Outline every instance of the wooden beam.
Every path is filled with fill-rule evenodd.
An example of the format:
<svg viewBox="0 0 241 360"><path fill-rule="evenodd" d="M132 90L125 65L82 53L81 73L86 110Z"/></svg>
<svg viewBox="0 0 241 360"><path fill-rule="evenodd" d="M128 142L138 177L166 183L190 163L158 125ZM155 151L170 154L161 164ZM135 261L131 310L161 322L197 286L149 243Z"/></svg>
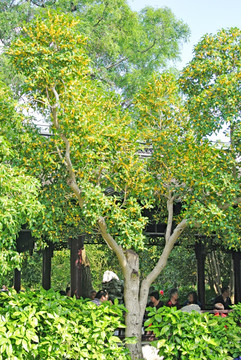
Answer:
<svg viewBox="0 0 241 360"><path fill-rule="evenodd" d="M16 267L14 270L14 289L18 292L20 292L21 286L21 271L19 271Z"/></svg>
<svg viewBox="0 0 241 360"><path fill-rule="evenodd" d="M42 286L45 290L49 290L51 287L51 262L53 254L53 244L51 244L43 250L43 254L42 271Z"/></svg>

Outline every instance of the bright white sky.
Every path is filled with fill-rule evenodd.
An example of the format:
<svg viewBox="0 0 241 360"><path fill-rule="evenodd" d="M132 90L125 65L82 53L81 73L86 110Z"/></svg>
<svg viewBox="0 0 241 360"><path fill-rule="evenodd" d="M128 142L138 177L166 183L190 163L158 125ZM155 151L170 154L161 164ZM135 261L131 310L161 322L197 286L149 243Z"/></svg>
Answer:
<svg viewBox="0 0 241 360"><path fill-rule="evenodd" d="M222 28L236 27L241 28L241 0L126 0L134 11L138 11L147 6L151 6L155 8L164 6L169 7L177 18L182 20L189 25L191 31L191 35L189 43L183 45L182 54L182 62L176 64L179 69L181 69L192 59L192 50L195 44L197 44L202 36L207 33L215 33Z"/></svg>

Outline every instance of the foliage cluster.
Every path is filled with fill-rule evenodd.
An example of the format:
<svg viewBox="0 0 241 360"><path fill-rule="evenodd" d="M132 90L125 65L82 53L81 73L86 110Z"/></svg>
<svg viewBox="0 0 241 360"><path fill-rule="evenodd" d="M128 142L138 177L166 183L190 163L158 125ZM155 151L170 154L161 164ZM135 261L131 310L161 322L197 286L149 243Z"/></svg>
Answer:
<svg viewBox="0 0 241 360"><path fill-rule="evenodd" d="M241 351L241 328L238 324L237 318L240 320L240 305L238 305L231 314L224 318L207 313L198 313L195 311L189 312L183 312L174 308L163 307L157 310L154 308L148 308L149 314L149 319L144 323L148 331L152 331L157 339L154 344L159 350L159 355L162 355L169 360L183 359L188 360L194 359L213 360L230 360L240 355Z"/></svg>
<svg viewBox="0 0 241 360"><path fill-rule="evenodd" d="M0 323L0 360L9 359L13 360L30 359L44 360L69 359L93 359L112 360L114 355L115 359L124 360L128 359L127 351L124 347L120 346L120 339L113 335L116 328L124 327L122 322L124 307L119 305L112 305L106 303L98 307L93 302L66 297L52 291L47 291L41 290L38 292L14 293L10 294L4 293L0 293L0 312L1 316Z"/></svg>
<svg viewBox="0 0 241 360"><path fill-rule="evenodd" d="M205 169L205 163L203 167L203 174L210 172L209 176L209 180L214 177L219 180L221 186L213 192L212 183L201 180L205 193L209 193L213 198L220 198L220 202L216 208L212 204L203 206L197 205L196 212L199 216L203 214L212 221L220 224L220 228L219 237L226 240L228 245L231 243L238 248L240 241L240 157L241 152L240 141L240 75L241 31L237 28L231 28L226 30L222 29L216 34L206 34L196 46L194 50L194 56L192 60L184 69L179 80L180 86L186 96L187 104L190 116L190 125L195 131L196 135L199 140L223 130L229 144L220 145L221 150L218 155L220 163L223 163L221 172L216 166L216 172L213 167ZM225 192L224 187L226 183L232 184L229 192ZM235 206L228 206L231 202ZM222 193L222 199L219 197Z"/></svg>
<svg viewBox="0 0 241 360"><path fill-rule="evenodd" d="M15 105L12 99L10 90L1 82L0 85L0 106L1 110L0 117L0 202L0 232L1 236L0 251L1 249L0 261L2 265L2 271L5 272L12 268L13 262L15 266L19 266L20 256L15 252L16 246L16 236L23 226L28 223L30 227L36 217L43 214L43 207L39 201L38 194L40 187L40 181L27 173L26 169L17 165L14 159L18 158L18 153L14 147L13 133L17 131L10 126L5 126L7 121L11 120L18 129L21 121L20 115L15 112Z"/></svg>
<svg viewBox="0 0 241 360"><path fill-rule="evenodd" d="M79 0L75 1L67 0L41 1L43 0L15 1L2 0L0 6L0 39L6 46L17 37L24 22L29 22L44 9L54 9L67 15L72 14L78 22L78 32L88 37L87 50L92 62L92 77L100 79L104 86L120 89L124 98L130 100L146 78L154 71L166 66L170 60L178 59L180 52L180 44L188 40L189 30L182 20L176 18L169 8L160 8L156 9L149 7L144 9L139 13L132 11L126 0L99 1L87 0ZM12 69L9 70L9 65L3 56L3 65L0 61L0 72L3 66L12 83L16 83L16 76L13 76Z"/></svg>

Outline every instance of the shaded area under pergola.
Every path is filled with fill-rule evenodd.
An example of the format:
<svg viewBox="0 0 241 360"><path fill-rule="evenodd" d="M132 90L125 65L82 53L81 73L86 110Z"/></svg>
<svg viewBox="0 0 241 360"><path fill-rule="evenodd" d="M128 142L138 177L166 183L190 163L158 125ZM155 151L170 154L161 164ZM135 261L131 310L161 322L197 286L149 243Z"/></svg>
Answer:
<svg viewBox="0 0 241 360"><path fill-rule="evenodd" d="M100 238L94 238L88 235L82 235L77 238L61 243L61 247L64 248L69 247L70 251L70 263L71 285L71 296L81 297L85 297L84 290L84 286L85 276L83 272L82 261L82 252L84 247L84 243L95 243L97 244L105 242ZM220 245L214 243L209 239L197 236L193 250L195 252L197 263L197 286L199 299L205 310L206 305L205 288L205 261L208 251L212 251L212 249ZM51 261L55 250L59 250L60 245L50 243L42 252L42 287L47 290L51 288ZM234 302L237 303L241 302L241 251L237 252L231 251L232 255L234 272ZM151 224L146 230L146 234L150 236L149 241L149 246L158 245L160 246L160 243L164 237L166 225L164 224ZM34 245L34 241L29 230L22 230L19 234L17 241L17 252L33 251ZM14 279L14 287L16 291L20 291L21 285L21 272L15 268Z"/></svg>

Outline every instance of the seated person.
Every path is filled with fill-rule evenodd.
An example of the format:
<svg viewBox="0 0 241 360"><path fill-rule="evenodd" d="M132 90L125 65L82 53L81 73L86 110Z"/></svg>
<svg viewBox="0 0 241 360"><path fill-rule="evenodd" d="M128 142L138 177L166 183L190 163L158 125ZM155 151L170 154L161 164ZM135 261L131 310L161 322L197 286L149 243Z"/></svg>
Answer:
<svg viewBox="0 0 241 360"><path fill-rule="evenodd" d="M8 289L6 285L2 285L2 289L0 289L0 292L8 292Z"/></svg>
<svg viewBox="0 0 241 360"><path fill-rule="evenodd" d="M97 292L96 297L92 300L90 300L98 306L102 304L103 302L108 300L108 295L107 291L103 290L101 290Z"/></svg>
<svg viewBox="0 0 241 360"><path fill-rule="evenodd" d="M90 299L93 300L97 297L96 296L97 292L94 290L93 289L90 293Z"/></svg>
<svg viewBox="0 0 241 360"><path fill-rule="evenodd" d="M232 304L231 300L229 296L230 294L229 287L223 287L221 293L221 295L217 296L214 301L214 308L220 310L229 310Z"/></svg>
<svg viewBox="0 0 241 360"><path fill-rule="evenodd" d="M66 289L66 293L65 291L66 296L71 297L71 290L70 286L67 286Z"/></svg>
<svg viewBox="0 0 241 360"><path fill-rule="evenodd" d="M197 293L194 291L192 291L188 293L188 297L186 301L184 302L183 306L191 305L195 304L199 306L201 309L201 304L199 300L198 299Z"/></svg>
<svg viewBox="0 0 241 360"><path fill-rule="evenodd" d="M178 310L180 307L178 300L178 290L174 288L170 292L170 299L167 301L166 306L169 307L177 307Z"/></svg>
<svg viewBox="0 0 241 360"><path fill-rule="evenodd" d="M147 305L151 307L156 307L156 309L158 309L163 306L163 302L159 299L159 295L158 291L153 291L155 292L150 293L150 303Z"/></svg>

